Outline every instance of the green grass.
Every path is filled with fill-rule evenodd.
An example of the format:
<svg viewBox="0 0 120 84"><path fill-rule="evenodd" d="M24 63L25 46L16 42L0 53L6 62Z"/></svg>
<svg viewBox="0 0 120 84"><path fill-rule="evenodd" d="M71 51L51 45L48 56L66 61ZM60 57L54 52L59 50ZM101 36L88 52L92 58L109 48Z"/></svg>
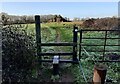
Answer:
<svg viewBox="0 0 120 84"><path fill-rule="evenodd" d="M71 23L43 23L42 25L41 23L42 30L41 28L42 32L42 42L55 42L55 41L58 35L60 41L63 42L72 42L73 38L72 39L73 35L73 25L75 24ZM99 57L104 53L93 52L89 52L86 50L103 50L104 47L102 46L95 46L97 47L91 46L92 47L88 46L84 46L83 48L87 51L82 51L82 55L81 62L85 75L87 79L87 80L91 80L91 79L93 75L93 71L94 65L96 63L90 62L88 61L91 60L98 60L102 57ZM120 68L119 63L103 63L108 66L107 74L107 78L114 79L112 80L116 81L120 80L120 77L118 69ZM73 66L69 68L73 70L71 72L74 74L75 80L77 83L84 82L84 81L81 71L80 73L80 69L78 65L77 66ZM73 49L70 47L42 47L43 49L42 51L46 52L52 49L55 51L57 50L62 51L70 51ZM105 33L101 32L87 32L83 34L83 37L87 37L91 38L96 37L104 37ZM103 45L104 43L104 39L100 39L98 40L83 40L83 44L90 44L90 45L92 44L101 45L99 44ZM35 36L35 25L33 24L29 24L27 30L28 34L34 34ZM116 44L116 45L118 44L118 40L107 40L107 44L112 45ZM110 46L105 48L107 49L105 50L117 50L118 48L119 47L114 47ZM113 34L109 33L108 36L109 37L114 38L119 36L114 34ZM115 52L113 53L117 53L119 52ZM68 58L66 57L66 59L70 59ZM107 52L110 53L112 52ZM87 52L87 55L86 53Z"/></svg>

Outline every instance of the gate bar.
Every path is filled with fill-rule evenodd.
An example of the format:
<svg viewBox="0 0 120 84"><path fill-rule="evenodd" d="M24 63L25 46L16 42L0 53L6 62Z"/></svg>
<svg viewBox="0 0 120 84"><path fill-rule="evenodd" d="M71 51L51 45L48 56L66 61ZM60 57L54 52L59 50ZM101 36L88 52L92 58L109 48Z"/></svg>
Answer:
<svg viewBox="0 0 120 84"><path fill-rule="evenodd" d="M106 40L107 36L107 31L105 31L105 36L104 47L103 57L103 61L104 61L104 57L106 49L106 45L107 39Z"/></svg>
<svg viewBox="0 0 120 84"><path fill-rule="evenodd" d="M79 61L81 57L81 52L82 48L81 50L82 46L82 28L80 31L80 39L79 43L80 41L79 46Z"/></svg>
<svg viewBox="0 0 120 84"><path fill-rule="evenodd" d="M81 30L83 31L99 31L97 32L104 31L120 31L120 29L112 30L90 30L86 29L88 30ZM82 31L80 30L78 30L78 32Z"/></svg>

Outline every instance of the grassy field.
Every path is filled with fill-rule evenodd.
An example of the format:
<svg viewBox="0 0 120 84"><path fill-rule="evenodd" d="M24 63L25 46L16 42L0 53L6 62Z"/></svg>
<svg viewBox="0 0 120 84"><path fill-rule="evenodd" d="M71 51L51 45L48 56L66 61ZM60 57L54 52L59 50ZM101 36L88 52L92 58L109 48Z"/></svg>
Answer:
<svg viewBox="0 0 120 84"><path fill-rule="evenodd" d="M72 42L73 38L73 25L75 24L79 25L79 30L82 23L63 22L60 23L42 23L41 25L42 29L42 42ZM81 60L81 64L85 74L86 78L88 81L91 80L92 76L93 76L93 72L94 64L97 64L93 62L88 61L91 60L99 60L101 59L101 55L103 55L103 53L93 52L89 52L86 50L103 50L104 47L103 46L99 46L93 47L95 46L88 47L90 46L85 46L81 48L85 50L82 51L81 57L82 56ZM110 79L114 81L112 82L118 82L120 80L120 76L119 72L120 68L119 63L102 63L106 65L108 69L107 74L107 79ZM61 75L65 70L70 70L70 73L71 71L74 78L74 81L78 83L83 82L84 82L84 80L81 72L80 69L79 65L75 66L72 65L67 68L63 69L62 68ZM54 52L58 51L59 52L65 51L64 52L70 51L68 52L72 51L72 47L55 47L51 46L53 47L42 47L42 52L51 52L51 49ZM85 32L83 35L83 37L104 37L105 34L102 32ZM104 40L98 39L100 40L95 40L95 39L93 40L83 40L83 44L97 44L104 44ZM28 33L29 34L33 34L31 35L35 36L35 24L28 24L28 28L26 29ZM107 40L107 44L111 45L118 44L118 40ZM106 50L116 50L120 48L118 46L112 47L114 46L108 46L107 45ZM119 36L113 33L109 33L108 36L109 37L114 38ZM113 53L115 53L120 54L119 52L108 52L104 54ZM62 57L65 59L72 59L69 57ZM49 74L45 74L43 75L47 75ZM107 59L109 58L104 58ZM48 58L50 58L49 56ZM45 59L44 57L43 59Z"/></svg>

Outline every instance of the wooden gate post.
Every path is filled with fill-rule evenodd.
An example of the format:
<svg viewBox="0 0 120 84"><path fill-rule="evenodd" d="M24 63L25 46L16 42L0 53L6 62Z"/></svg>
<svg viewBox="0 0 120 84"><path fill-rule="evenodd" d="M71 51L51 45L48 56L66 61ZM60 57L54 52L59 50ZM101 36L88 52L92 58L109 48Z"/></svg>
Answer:
<svg viewBox="0 0 120 84"><path fill-rule="evenodd" d="M74 26L73 35L73 41L74 45L73 48L73 62L78 62L77 55L77 38L78 34L77 36L78 27Z"/></svg>
<svg viewBox="0 0 120 84"><path fill-rule="evenodd" d="M102 64L96 64L94 67L94 71L93 80L93 84L104 84L105 82L106 74L107 70L106 66L105 66Z"/></svg>
<svg viewBox="0 0 120 84"><path fill-rule="evenodd" d="M40 62L40 66L41 65L41 61L40 60L42 60L40 53L41 53L41 32L40 21L40 17L41 16L37 15L35 17L35 22L36 34L36 38L37 50L38 61Z"/></svg>

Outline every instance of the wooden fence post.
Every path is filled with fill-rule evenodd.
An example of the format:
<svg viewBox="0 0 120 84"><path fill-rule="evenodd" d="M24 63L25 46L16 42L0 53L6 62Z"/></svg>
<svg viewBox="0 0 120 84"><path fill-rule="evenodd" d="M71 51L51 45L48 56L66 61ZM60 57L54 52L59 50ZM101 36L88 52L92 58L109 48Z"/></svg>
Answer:
<svg viewBox="0 0 120 84"><path fill-rule="evenodd" d="M37 15L35 17L35 22L36 34L36 38L37 50L38 61L39 61L41 66L41 61L40 60L42 60L41 56L40 52L41 54L41 32L40 21L40 17L41 16Z"/></svg>
<svg viewBox="0 0 120 84"><path fill-rule="evenodd" d="M104 84L105 82L106 75L107 69L105 65L101 64L96 64L94 67L94 71L93 80L93 84Z"/></svg>
<svg viewBox="0 0 120 84"><path fill-rule="evenodd" d="M78 61L77 56L77 38L78 34L77 36L78 27L74 26L73 35L73 42L75 45L73 47L73 62L77 62Z"/></svg>

